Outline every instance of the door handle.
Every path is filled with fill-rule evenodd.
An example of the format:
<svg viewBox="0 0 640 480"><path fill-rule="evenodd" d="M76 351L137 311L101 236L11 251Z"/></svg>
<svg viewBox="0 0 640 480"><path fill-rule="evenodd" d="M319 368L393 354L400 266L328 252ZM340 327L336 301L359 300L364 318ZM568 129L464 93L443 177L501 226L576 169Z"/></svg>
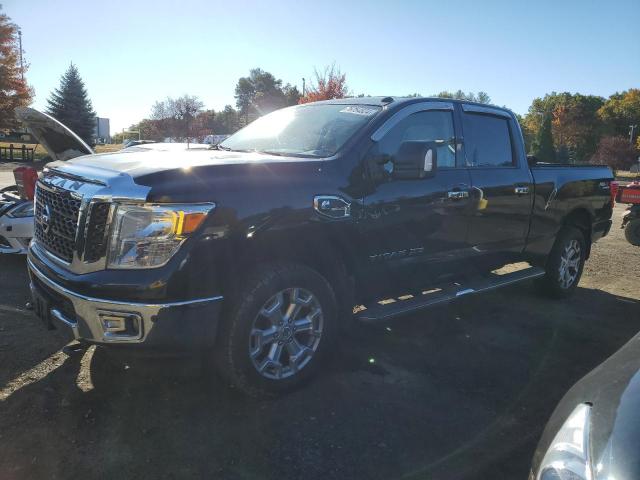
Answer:
<svg viewBox="0 0 640 480"><path fill-rule="evenodd" d="M515 186L514 189L515 194L520 195L524 195L529 193L529 187L525 186Z"/></svg>
<svg viewBox="0 0 640 480"><path fill-rule="evenodd" d="M447 198L452 199L459 199L468 198L469 196L469 192L465 190L461 190L457 191L451 191L447 192Z"/></svg>

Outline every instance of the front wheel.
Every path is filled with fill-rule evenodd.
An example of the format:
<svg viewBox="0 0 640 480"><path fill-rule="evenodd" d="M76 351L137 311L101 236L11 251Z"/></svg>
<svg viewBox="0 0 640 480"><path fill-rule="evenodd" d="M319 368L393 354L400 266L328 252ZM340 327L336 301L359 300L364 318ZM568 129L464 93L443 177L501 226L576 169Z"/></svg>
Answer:
<svg viewBox="0 0 640 480"><path fill-rule="evenodd" d="M629 243L636 246L640 246L640 218L635 220L629 221L625 227L625 237Z"/></svg>
<svg viewBox="0 0 640 480"><path fill-rule="evenodd" d="M331 347L337 315L336 298L330 285L319 273L303 265L283 265L279 264L261 268L249 277L242 292L224 323L218 339L217 367L232 384L246 393L256 396L281 392L299 385L316 371L326 351Z"/></svg>
<svg viewBox="0 0 640 480"><path fill-rule="evenodd" d="M546 271L544 276L536 280L537 287L544 293L555 298L564 298L570 296L575 290L581 278L586 257L586 243L583 232L574 227L564 227L559 233L547 260Z"/></svg>

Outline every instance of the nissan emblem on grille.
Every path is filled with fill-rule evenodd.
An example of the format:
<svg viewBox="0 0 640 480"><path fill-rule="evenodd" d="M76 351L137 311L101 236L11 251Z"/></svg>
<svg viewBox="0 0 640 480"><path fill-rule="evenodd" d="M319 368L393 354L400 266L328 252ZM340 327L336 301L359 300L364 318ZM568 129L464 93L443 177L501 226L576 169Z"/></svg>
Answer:
<svg viewBox="0 0 640 480"><path fill-rule="evenodd" d="M49 205L45 204L42 211L42 215L40 221L44 234L48 233L50 227L51 215Z"/></svg>

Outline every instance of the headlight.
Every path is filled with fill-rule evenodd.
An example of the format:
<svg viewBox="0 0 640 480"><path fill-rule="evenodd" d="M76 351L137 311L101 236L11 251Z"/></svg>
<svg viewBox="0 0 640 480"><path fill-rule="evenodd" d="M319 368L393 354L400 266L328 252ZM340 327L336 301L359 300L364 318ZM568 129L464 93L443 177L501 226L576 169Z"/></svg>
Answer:
<svg viewBox="0 0 640 480"><path fill-rule="evenodd" d="M34 206L33 202L29 201L30 202L25 202L12 209L7 212L7 216L14 218L19 218L34 217Z"/></svg>
<svg viewBox="0 0 640 480"><path fill-rule="evenodd" d="M121 204L117 205L113 218L112 229L108 255L108 268L124 269L129 268L151 268L161 266L167 263L176 252L182 243L198 228L215 205L210 204L178 205L147 205Z"/></svg>
<svg viewBox="0 0 640 480"><path fill-rule="evenodd" d="M572 413L555 436L541 463L536 480L593 480L590 456L589 434L590 416L591 407L586 404L580 404Z"/></svg>

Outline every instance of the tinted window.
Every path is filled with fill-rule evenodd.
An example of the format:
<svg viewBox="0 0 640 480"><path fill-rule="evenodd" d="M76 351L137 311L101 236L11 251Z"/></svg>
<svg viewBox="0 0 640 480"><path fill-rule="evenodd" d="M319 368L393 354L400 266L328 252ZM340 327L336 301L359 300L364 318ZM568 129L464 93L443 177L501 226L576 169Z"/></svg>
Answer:
<svg viewBox="0 0 640 480"><path fill-rule="evenodd" d="M381 166L389 173L393 168L393 160L403 142L408 141L433 141L439 144L437 151L437 157L438 167L455 167L455 141L452 111L423 111L408 116L392 128L377 144L377 155L388 157L388 161Z"/></svg>
<svg viewBox="0 0 640 480"><path fill-rule="evenodd" d="M492 166L513 166L513 156L508 123L508 119L490 115L467 113L463 113L463 127L467 166L477 167Z"/></svg>

